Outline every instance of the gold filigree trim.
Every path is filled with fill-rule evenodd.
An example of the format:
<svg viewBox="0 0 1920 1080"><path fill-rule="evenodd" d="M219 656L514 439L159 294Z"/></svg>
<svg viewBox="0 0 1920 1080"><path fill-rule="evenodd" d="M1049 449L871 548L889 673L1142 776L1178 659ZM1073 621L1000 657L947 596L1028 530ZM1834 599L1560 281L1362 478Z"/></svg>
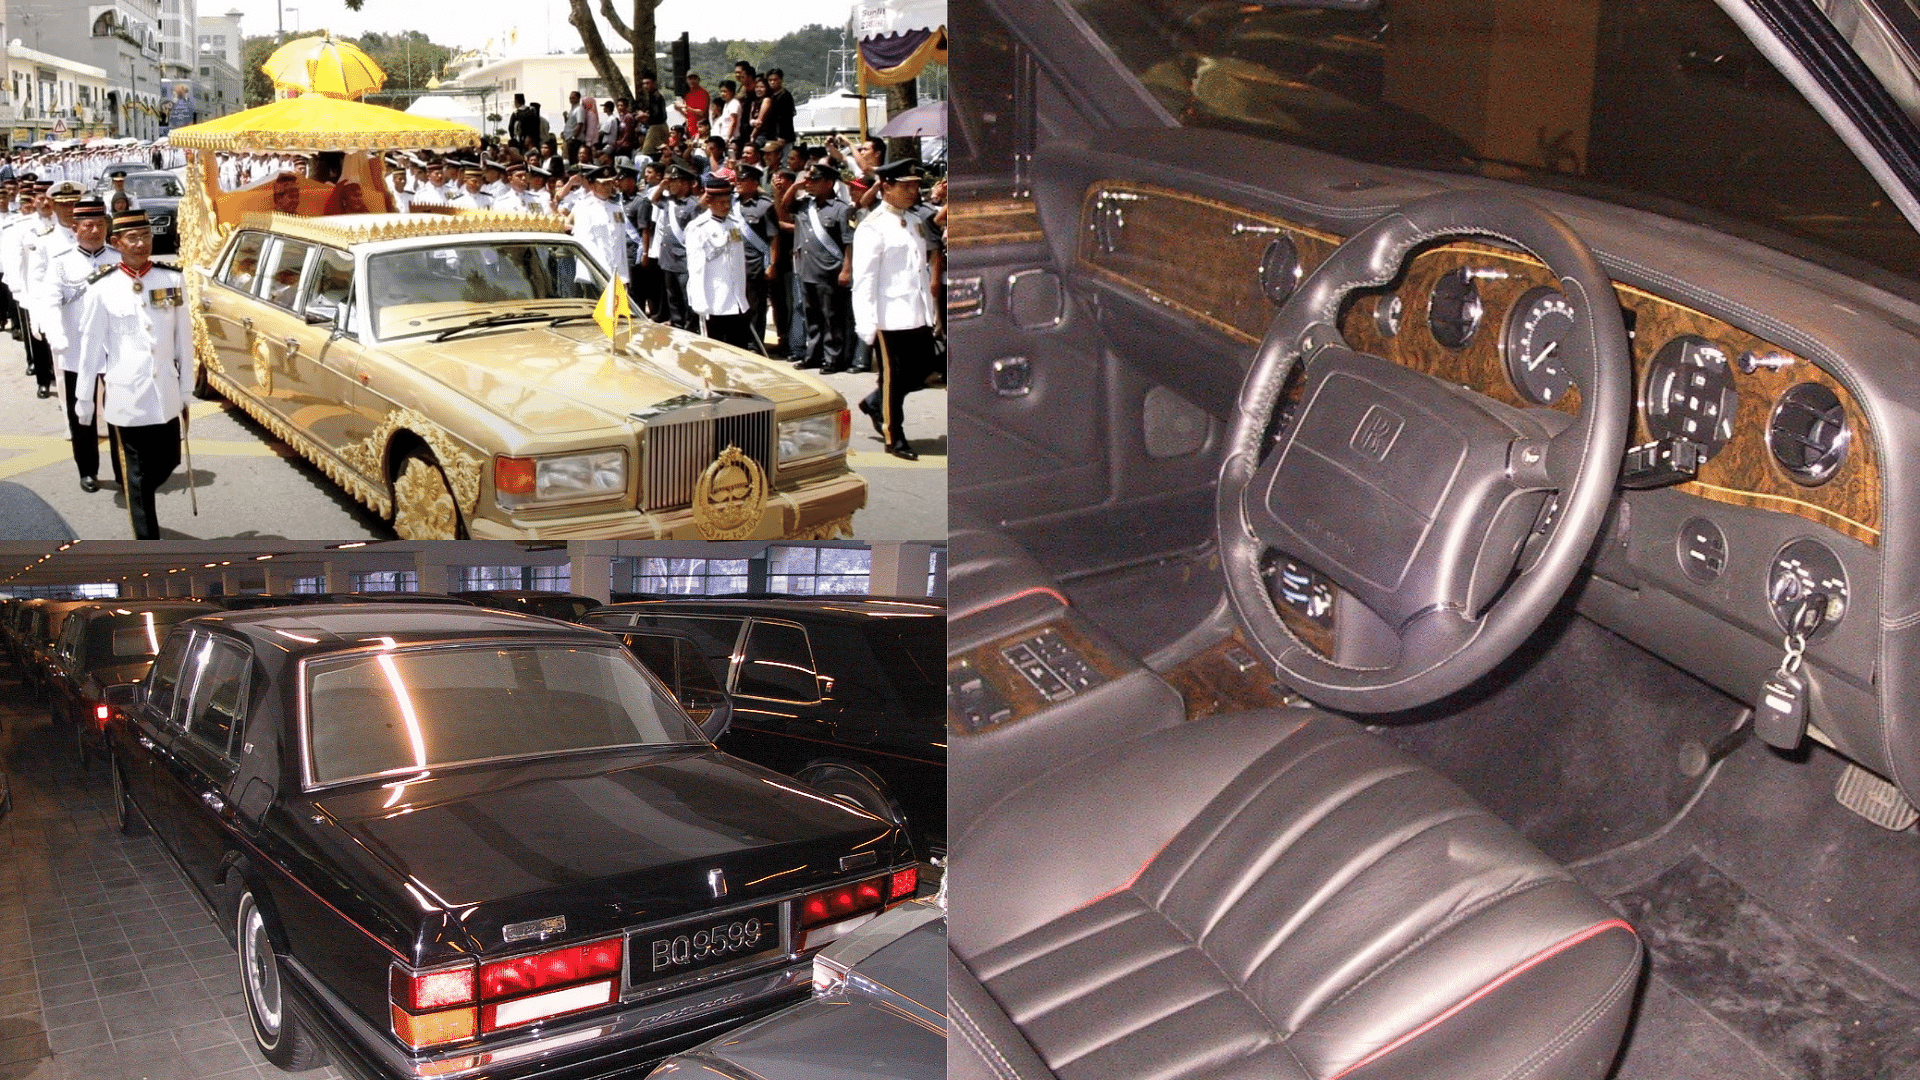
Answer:
<svg viewBox="0 0 1920 1080"><path fill-rule="evenodd" d="M803 529L787 539L802 541L828 541L838 539L853 539L852 514L844 516L820 523L808 529Z"/></svg>
<svg viewBox="0 0 1920 1080"><path fill-rule="evenodd" d="M184 149L256 153L291 152L436 149L460 149L477 145L478 133L469 128L460 131L314 132L280 131L244 131L201 134L177 132L170 138L171 145Z"/></svg>
<svg viewBox="0 0 1920 1080"><path fill-rule="evenodd" d="M376 486L337 459L320 444L289 424L275 413L261 406L228 377L221 373L210 373L209 381L217 391L315 466L358 501L383 518L392 515L391 496L384 484Z"/></svg>
<svg viewBox="0 0 1920 1080"><path fill-rule="evenodd" d="M241 226L338 247L396 239L492 232L520 232L567 233L567 220L557 215L464 211L456 215L426 214L374 214L337 217L314 217L255 211L242 215Z"/></svg>
<svg viewBox="0 0 1920 1080"><path fill-rule="evenodd" d="M398 409L387 414L368 437L343 448L339 456L350 467L369 477L384 478L387 450L392 439L400 430L408 430L422 438L433 452L452 489L461 511L471 519L477 511L484 460L470 453L443 428L415 409Z"/></svg>

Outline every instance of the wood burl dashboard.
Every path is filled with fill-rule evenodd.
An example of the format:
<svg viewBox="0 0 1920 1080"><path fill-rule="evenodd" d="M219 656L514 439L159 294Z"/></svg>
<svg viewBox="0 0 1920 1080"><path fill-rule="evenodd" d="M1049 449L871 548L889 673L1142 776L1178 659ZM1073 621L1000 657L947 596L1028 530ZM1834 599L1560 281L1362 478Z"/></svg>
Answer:
<svg viewBox="0 0 1920 1080"><path fill-rule="evenodd" d="M1724 443L1679 490L1704 499L1797 515L1870 545L1877 545L1881 528L1881 482L1874 438L1853 394L1830 373L1798 355L1692 308L1634 288L1615 286L1633 337L1636 403L1632 443L1648 441L1648 373L1661 349L1683 336L1706 344L1722 358L1737 402ZM1251 347L1259 342L1276 312L1270 290L1316 268L1342 238L1258 211L1142 183L1096 184L1084 197L1078 259L1081 272L1216 330ZM1524 254L1480 243L1451 243L1418 253L1391 288L1356 294L1341 317L1342 332L1352 346L1519 406L1529 406L1508 365L1508 325L1528 291L1555 283L1538 260ZM1844 413L1843 453L1829 475L1817 485L1796 480L1769 446L1769 428L1786 390L1808 382L1826 388ZM1463 269L1477 286L1478 326L1455 348L1441 343L1428 319L1437 285ZM1576 411L1578 390L1551 401L1550 407ZM1397 297L1397 318L1381 317Z"/></svg>

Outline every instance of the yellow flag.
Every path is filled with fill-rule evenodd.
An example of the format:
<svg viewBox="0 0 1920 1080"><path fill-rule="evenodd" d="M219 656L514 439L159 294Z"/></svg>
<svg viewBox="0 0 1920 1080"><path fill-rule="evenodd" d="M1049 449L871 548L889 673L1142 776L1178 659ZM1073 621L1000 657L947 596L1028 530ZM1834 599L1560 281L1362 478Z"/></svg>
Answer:
<svg viewBox="0 0 1920 1080"><path fill-rule="evenodd" d="M619 320L625 317L630 323L632 315L626 290L621 280L616 277L609 280L609 284L596 304L593 314L594 321L610 339L615 336Z"/></svg>

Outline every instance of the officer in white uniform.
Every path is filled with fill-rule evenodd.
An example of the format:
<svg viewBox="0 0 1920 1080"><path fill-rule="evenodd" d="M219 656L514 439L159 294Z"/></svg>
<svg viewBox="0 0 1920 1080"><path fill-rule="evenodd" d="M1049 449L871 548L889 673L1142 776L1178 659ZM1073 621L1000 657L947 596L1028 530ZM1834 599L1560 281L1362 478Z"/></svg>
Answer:
<svg viewBox="0 0 1920 1080"><path fill-rule="evenodd" d="M744 350L752 347L747 298L747 239L750 234L747 223L734 206L732 183L726 178L710 172L702 180L704 211L694 218L683 230L688 273L687 297L690 308L698 315L701 334Z"/></svg>
<svg viewBox="0 0 1920 1080"><path fill-rule="evenodd" d="M113 218L111 241L122 257L119 268L91 284L82 299L77 384L86 387L104 375L106 392L100 411L117 437L126 500L135 539L159 539L154 495L180 462L184 415L195 377L191 324L185 304L184 277L178 269L151 261L152 235L144 211L133 211ZM75 402L76 421L92 422L95 404L88 395Z"/></svg>
<svg viewBox="0 0 1920 1080"><path fill-rule="evenodd" d="M478 165L468 164L462 167L461 174L462 190L450 200L450 205L457 209L476 210L486 210L490 208L492 199L482 188L482 170Z"/></svg>
<svg viewBox="0 0 1920 1080"><path fill-rule="evenodd" d="M51 186L45 205L49 216L30 228L22 242L20 256L21 279L25 284L25 303L31 329L27 344L37 384L37 398L54 397L55 367L46 328L58 319L57 302L50 288L50 264L55 256L73 245L72 214L83 192L76 181L60 181Z"/></svg>
<svg viewBox="0 0 1920 1080"><path fill-rule="evenodd" d="M923 386L935 364L934 345L938 312L933 293L938 249L913 210L918 201L924 171L915 159L905 159L877 169L882 201L855 229L852 250L852 305L856 334L875 348L880 368L879 387L859 404L881 433L888 453L911 461L918 459L902 428L904 397Z"/></svg>
<svg viewBox="0 0 1920 1080"><path fill-rule="evenodd" d="M480 191L488 198L489 204L513 197L513 192L507 180L507 164L483 156L481 161L484 183Z"/></svg>
<svg viewBox="0 0 1920 1080"><path fill-rule="evenodd" d="M589 180L585 195L574 203L571 210L572 223L571 232L577 241L595 256L611 277L624 279L628 271L625 250L624 222L611 200L615 176L614 171L609 167L594 170L586 174Z"/></svg>
<svg viewBox="0 0 1920 1080"><path fill-rule="evenodd" d="M121 254L107 244L108 220L104 203L96 196L81 199L74 211L75 244L53 257L48 273L54 313L45 326L45 335L56 364L62 373L72 454L80 476L80 487L87 492L98 491L98 431L94 422L80 423L75 412L76 399L84 394L91 402L98 389L92 382L82 388L78 382L79 321L84 293L90 284L119 265ZM121 480L117 453L110 462L117 482Z"/></svg>

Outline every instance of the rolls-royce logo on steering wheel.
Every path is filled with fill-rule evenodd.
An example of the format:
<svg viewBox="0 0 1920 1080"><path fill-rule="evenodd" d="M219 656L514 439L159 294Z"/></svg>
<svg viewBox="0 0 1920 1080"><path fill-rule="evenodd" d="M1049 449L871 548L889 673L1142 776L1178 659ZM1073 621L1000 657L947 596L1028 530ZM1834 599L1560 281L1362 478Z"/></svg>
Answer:
<svg viewBox="0 0 1920 1080"><path fill-rule="evenodd" d="M1350 440L1351 447L1360 454L1377 462L1383 462L1405 424L1405 419L1392 410L1380 405L1372 405L1356 427Z"/></svg>

